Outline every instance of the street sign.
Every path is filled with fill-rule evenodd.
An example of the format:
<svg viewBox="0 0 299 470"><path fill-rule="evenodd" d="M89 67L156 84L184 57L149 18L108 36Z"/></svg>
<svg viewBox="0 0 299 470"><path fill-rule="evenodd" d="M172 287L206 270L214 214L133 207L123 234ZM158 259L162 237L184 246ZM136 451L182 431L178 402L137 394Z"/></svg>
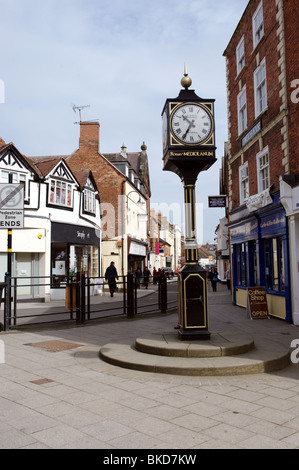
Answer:
<svg viewBox="0 0 299 470"><path fill-rule="evenodd" d="M217 196L208 196L208 207L211 208L225 208L226 206L226 196L224 195L221 195Z"/></svg>
<svg viewBox="0 0 299 470"><path fill-rule="evenodd" d="M0 229L20 229L24 227L24 184L5 184L1 183L0 186Z"/></svg>

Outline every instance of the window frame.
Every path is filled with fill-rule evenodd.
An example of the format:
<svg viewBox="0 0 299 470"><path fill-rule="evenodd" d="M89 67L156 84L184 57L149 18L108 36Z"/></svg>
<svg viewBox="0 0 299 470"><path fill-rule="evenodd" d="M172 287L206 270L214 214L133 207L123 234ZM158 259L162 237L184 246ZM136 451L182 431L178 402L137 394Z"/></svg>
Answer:
<svg viewBox="0 0 299 470"><path fill-rule="evenodd" d="M2 183L5 178L5 182L9 183L10 177L11 174L12 176L12 184L23 184L24 186L24 200L28 200L28 181L29 181L28 177L28 173L25 172L6 169L1 169L1 181ZM7 178L3 176L4 173L7 174ZM14 176L18 176L15 180Z"/></svg>
<svg viewBox="0 0 299 470"><path fill-rule="evenodd" d="M83 191L83 211L94 215L96 214L96 192L94 191L89 187L85 187Z"/></svg>
<svg viewBox="0 0 299 470"><path fill-rule="evenodd" d="M263 112L267 109L267 87L266 64L265 56L256 69L255 68L254 75L254 90L255 112L255 119ZM258 83L259 73L264 69L264 75Z"/></svg>
<svg viewBox="0 0 299 470"><path fill-rule="evenodd" d="M248 162L243 163L245 164L240 165L239 170L239 193L240 205L244 204L248 199L250 194L249 193L249 177ZM247 173L246 178L243 178L242 175L242 171L245 169L247 169ZM245 190L247 193L247 195L244 195L243 187L243 183L245 182Z"/></svg>
<svg viewBox="0 0 299 470"><path fill-rule="evenodd" d="M264 24L263 5L263 1L261 0L252 17L252 23L253 43L253 49L257 48L256 47L259 43L264 35ZM261 14L261 20L257 25L257 21L260 14Z"/></svg>
<svg viewBox="0 0 299 470"><path fill-rule="evenodd" d="M266 291L285 294L286 287L285 286L285 260L283 246L283 240L281 236L270 238L266 238L264 241L264 248L265 282Z"/></svg>
<svg viewBox="0 0 299 470"><path fill-rule="evenodd" d="M236 244L234 249L235 257L235 267L236 279L235 286L239 288L239 287L244 288L247 286L247 257L246 246L245 242L241 242L243 243Z"/></svg>
<svg viewBox="0 0 299 470"><path fill-rule="evenodd" d="M49 204L57 207L73 209L73 184L68 181L62 180L58 178L51 177L49 180L48 203ZM61 198L63 193L62 190L65 184L65 203L61 202L62 201L57 202L57 198L58 190L59 188L59 198ZM52 191L53 183L54 185L54 191ZM53 199L51 198L53 194ZM70 196L70 199L67 197ZM69 204L68 202L69 199Z"/></svg>
<svg viewBox="0 0 299 470"><path fill-rule="evenodd" d="M246 89L246 85L244 85L244 86L240 92L237 97L238 117L238 135L241 135L247 128L247 102ZM245 102L242 106L241 104L241 100L245 95Z"/></svg>
<svg viewBox="0 0 299 470"><path fill-rule="evenodd" d="M237 77L239 74L245 66L245 50L244 35L243 35L238 44L236 48L236 59ZM240 55L240 51L242 47L243 49L242 55Z"/></svg>
<svg viewBox="0 0 299 470"><path fill-rule="evenodd" d="M270 163L269 152L269 148L267 145L263 150L257 153L256 158L257 175L258 191L260 193L264 191L270 187ZM267 156L267 165L261 165L261 161L265 156L266 154ZM267 174L265 178L264 174L264 170L267 169ZM264 183L267 179L267 184L265 185Z"/></svg>

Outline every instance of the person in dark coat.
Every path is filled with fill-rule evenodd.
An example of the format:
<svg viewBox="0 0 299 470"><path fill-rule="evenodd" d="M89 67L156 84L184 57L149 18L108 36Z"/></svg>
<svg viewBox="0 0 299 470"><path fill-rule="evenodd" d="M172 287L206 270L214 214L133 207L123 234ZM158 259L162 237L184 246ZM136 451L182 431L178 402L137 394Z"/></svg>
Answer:
<svg viewBox="0 0 299 470"><path fill-rule="evenodd" d="M213 276L211 281L213 290L215 293L217 290L218 274L217 270L215 267L213 271Z"/></svg>
<svg viewBox="0 0 299 470"><path fill-rule="evenodd" d="M137 286L138 290L140 287L140 285L142 276L142 272L140 267L138 266L136 270L135 269L135 274Z"/></svg>
<svg viewBox="0 0 299 470"><path fill-rule="evenodd" d="M116 279L118 279L118 274L113 261L112 261L110 265L106 270L105 275L105 280L109 281L108 282L110 292L110 296L113 297L113 295L116 289Z"/></svg>
<svg viewBox="0 0 299 470"><path fill-rule="evenodd" d="M146 289L148 289L149 277L151 273L150 272L148 268L146 266L143 273L144 279L144 284Z"/></svg>

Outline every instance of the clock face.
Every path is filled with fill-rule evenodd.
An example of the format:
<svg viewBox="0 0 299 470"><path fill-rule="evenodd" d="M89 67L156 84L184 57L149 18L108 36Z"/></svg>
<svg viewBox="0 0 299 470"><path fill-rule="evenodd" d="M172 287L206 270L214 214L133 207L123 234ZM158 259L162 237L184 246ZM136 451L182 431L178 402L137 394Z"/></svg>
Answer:
<svg viewBox="0 0 299 470"><path fill-rule="evenodd" d="M171 130L176 139L183 143L190 145L198 144L206 140L210 135L213 129L212 117L209 111L204 106L192 102L181 105L175 109L171 118Z"/></svg>

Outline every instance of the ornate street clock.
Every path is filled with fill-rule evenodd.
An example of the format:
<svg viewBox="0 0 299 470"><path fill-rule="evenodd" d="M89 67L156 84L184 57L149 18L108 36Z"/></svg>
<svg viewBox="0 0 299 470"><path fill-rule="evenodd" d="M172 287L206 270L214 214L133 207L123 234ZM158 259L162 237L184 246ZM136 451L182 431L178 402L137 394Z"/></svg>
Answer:
<svg viewBox="0 0 299 470"><path fill-rule="evenodd" d="M167 99L162 112L163 128L163 150L164 170L174 171L182 178L186 165L192 164L193 170L198 167L198 172L207 169L216 161L215 154L214 99L203 99L196 95L194 90L189 90L192 80L188 75L185 65L185 72L181 82L184 89L180 91L178 97L173 99Z"/></svg>
<svg viewBox="0 0 299 470"><path fill-rule="evenodd" d="M198 264L198 247L196 239L195 202L195 185L198 175L201 171L206 170L216 161L215 150L214 99L203 99L196 95L194 90L188 90L192 82L187 73L186 64L185 66L184 76L181 81L183 88L176 99L167 99L162 112L163 124L163 170L174 172L179 175L184 185L185 229L185 265L180 269L178 278L179 334L180 339L210 339L210 334L208 329L207 272Z"/></svg>

